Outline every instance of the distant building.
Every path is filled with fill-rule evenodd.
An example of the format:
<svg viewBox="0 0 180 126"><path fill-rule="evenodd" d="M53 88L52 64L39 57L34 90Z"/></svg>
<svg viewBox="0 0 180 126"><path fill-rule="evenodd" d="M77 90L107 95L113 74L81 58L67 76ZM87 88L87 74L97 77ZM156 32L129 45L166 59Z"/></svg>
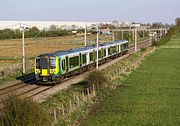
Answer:
<svg viewBox="0 0 180 126"><path fill-rule="evenodd" d="M52 25L58 26L56 27L62 29L64 30L67 29L71 29L75 28L73 29L84 28L85 26L89 26L88 27L92 25L93 24L98 24L99 26L100 22L69 22L53 21L0 21L0 29L10 28L11 29L18 29L20 28L20 24L24 26L31 27L35 26L39 29L41 30L46 29L46 30Z"/></svg>
<svg viewBox="0 0 180 126"><path fill-rule="evenodd" d="M108 24L112 25L116 27L135 27L133 26L137 27L141 25L139 24L132 24L132 22L115 21L109 22L69 22L53 21L0 21L0 30L3 29L9 28L12 29L19 29L21 25L22 26L31 27L35 26L39 29L41 30L45 30L48 31L51 25L57 26L56 27L57 29L66 30L75 30L82 29L86 27L95 28L96 26L100 26L100 27L104 25L108 25Z"/></svg>

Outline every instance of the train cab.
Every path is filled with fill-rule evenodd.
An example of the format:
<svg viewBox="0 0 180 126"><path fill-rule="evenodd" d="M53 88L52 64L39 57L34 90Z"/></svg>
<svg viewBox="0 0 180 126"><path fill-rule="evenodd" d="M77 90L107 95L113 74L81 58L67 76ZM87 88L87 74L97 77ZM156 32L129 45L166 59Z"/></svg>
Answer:
<svg viewBox="0 0 180 126"><path fill-rule="evenodd" d="M56 73L57 65L56 65L57 63L56 56L55 56L51 54L43 54L45 55L41 55L37 57L36 56L35 63L35 76L37 81L44 82L55 82Z"/></svg>

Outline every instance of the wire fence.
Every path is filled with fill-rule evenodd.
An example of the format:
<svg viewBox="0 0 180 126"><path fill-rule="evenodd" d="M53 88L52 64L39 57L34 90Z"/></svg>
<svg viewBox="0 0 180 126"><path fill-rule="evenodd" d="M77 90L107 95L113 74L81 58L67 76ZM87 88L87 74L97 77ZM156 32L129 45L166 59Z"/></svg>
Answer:
<svg viewBox="0 0 180 126"><path fill-rule="evenodd" d="M93 98L95 97L98 90L96 89L98 88L93 85L92 87L87 88L79 94L73 96L73 99L69 100L69 102L65 102L68 104L59 104L59 106L55 108L50 110L49 113L49 115L53 118L53 122L52 126L53 125L57 124L59 119L63 119L64 120L68 117L74 112L78 109L82 107L85 103L91 103L93 102Z"/></svg>

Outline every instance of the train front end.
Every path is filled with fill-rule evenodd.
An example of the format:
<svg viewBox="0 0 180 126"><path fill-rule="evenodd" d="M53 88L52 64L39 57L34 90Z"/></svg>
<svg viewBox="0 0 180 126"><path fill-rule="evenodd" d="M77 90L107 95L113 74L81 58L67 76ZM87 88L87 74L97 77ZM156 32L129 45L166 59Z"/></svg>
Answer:
<svg viewBox="0 0 180 126"><path fill-rule="evenodd" d="M55 55L49 54L44 54L42 55L41 55L37 57L36 56L35 63L35 75L36 79L39 83L46 84L50 84L55 83L58 72L58 59Z"/></svg>

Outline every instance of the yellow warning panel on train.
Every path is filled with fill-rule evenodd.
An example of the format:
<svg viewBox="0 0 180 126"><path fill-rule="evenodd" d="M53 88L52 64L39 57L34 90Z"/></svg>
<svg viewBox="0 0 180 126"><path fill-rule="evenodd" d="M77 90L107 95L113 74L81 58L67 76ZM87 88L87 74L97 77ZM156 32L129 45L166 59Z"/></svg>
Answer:
<svg viewBox="0 0 180 126"><path fill-rule="evenodd" d="M48 70L46 69L42 69L42 76L48 76Z"/></svg>

